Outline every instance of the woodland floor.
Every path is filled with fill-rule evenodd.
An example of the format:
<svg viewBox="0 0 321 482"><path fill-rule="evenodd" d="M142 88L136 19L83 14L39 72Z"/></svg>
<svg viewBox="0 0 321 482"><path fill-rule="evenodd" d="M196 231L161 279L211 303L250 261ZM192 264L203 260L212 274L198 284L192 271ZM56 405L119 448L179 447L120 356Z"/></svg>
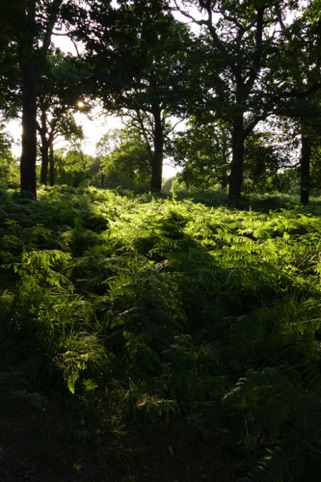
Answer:
<svg viewBox="0 0 321 482"><path fill-rule="evenodd" d="M0 415L0 482L141 482L145 481L166 482L233 482L232 469L227 456L219 449L206 445L205 441L198 438L197 434L186 433L186 438L177 435L178 427L167 428L157 439L157 434L119 433L110 435L105 447L98 446L91 441L72 445L67 413L51 413L44 410L40 411L19 402L15 402L10 408ZM0 389L0 399L3 394ZM167 431L173 431L172 435Z"/></svg>
<svg viewBox="0 0 321 482"><path fill-rule="evenodd" d="M125 480L123 472L111 464L106 464L103 468L95 459L95 454L88 448L82 452L77 450L73 453L66 453L63 447L64 443L63 434L59 446L56 439L55 447L46 446L41 444L41 437L39 433L43 430L47 430L47 427L36 427L42 418L36 422L32 413L26 413L1 417L0 448L0 482L98 482L102 481L111 482L120 482Z"/></svg>

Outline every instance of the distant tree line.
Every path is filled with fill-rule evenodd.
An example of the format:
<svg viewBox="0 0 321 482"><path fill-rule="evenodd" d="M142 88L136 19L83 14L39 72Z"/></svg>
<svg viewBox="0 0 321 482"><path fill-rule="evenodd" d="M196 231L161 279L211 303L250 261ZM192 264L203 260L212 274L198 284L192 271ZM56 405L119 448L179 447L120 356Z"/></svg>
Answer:
<svg viewBox="0 0 321 482"><path fill-rule="evenodd" d="M261 189L285 190L295 174L299 175L302 203L308 203L311 188L320 186L321 72L320 3L315 0L304 2L297 0L247 0L240 2L225 0L134 0L69 0L3 0L1 9L0 70L0 108L4 124L9 119L21 114L22 128L22 147L20 163L20 189L37 196L37 183L71 182L75 185L82 181L78 168L85 157L77 156L71 161L66 158L65 173L61 163L66 156L54 154L54 143L59 135L76 142L84 136L74 117L76 110L88 111L92 103L99 102L108 113L127 117L127 128L108 143L109 149L104 151L102 139L96 159L89 162L91 167L84 177L91 178L99 173L101 186L148 186L152 192L161 192L164 159L168 157L181 168L180 178L187 184L202 188L217 184L228 188L229 198L239 198L243 191ZM77 54L66 54L54 46L55 35L65 35L74 43ZM184 128L176 128L177 121L184 122ZM41 161L40 173L37 167L39 157ZM77 166L73 173L69 166ZM4 127L1 136L5 139Z"/></svg>

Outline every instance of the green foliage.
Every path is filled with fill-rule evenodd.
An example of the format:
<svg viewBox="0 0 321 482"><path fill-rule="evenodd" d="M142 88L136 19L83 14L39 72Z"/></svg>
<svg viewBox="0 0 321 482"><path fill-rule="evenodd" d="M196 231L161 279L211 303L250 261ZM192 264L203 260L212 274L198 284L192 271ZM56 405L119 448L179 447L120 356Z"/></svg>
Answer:
<svg viewBox="0 0 321 482"><path fill-rule="evenodd" d="M4 384L10 383L11 396L37 408L44 406L54 390L79 402L78 411L90 410L90 419L97 417L100 427L110 423L142 430L167 430L178 421L186 430L195 429L207 447L221 447L231 455L237 476L243 481L293 481L318 480L321 469L319 459L321 414L320 349L321 329L320 306L320 228L318 204L311 210L290 206L268 211L262 200L264 210L240 209L216 205L217 199L204 196L208 205L188 199L179 201L151 195L136 196L92 189L53 188L43 191L38 201L18 202L7 194L0 207L4 222L1 229L0 356ZM252 199L252 206L259 205L258 199Z"/></svg>
<svg viewBox="0 0 321 482"><path fill-rule="evenodd" d="M214 123L209 123L206 125L198 124L195 119L191 119L186 130L177 133L171 145L170 154L175 159L175 163L182 167L182 171L179 175L179 179L185 182L186 186L195 186L202 190L214 185L219 184L225 187L227 186L227 177L231 147L230 134L228 129L224 124Z"/></svg>
<svg viewBox="0 0 321 482"><path fill-rule="evenodd" d="M94 163L94 159L90 156L85 154L79 150L75 149L67 151L67 152L63 149L57 151L54 156L56 171L55 182L58 184L65 184L74 187L78 187L79 185L84 183L91 178L91 167Z"/></svg>
<svg viewBox="0 0 321 482"><path fill-rule="evenodd" d="M104 187L112 189L119 187L126 189L142 189L147 191L148 189L151 170L152 154L148 145L139 135L131 133L128 131L124 130L118 132L113 131L110 135L106 136L100 141L99 150L104 151L104 143L109 147L109 152L104 155L100 160L100 171L104 181ZM111 138L114 146L108 146L111 142Z"/></svg>
<svg viewBox="0 0 321 482"><path fill-rule="evenodd" d="M17 161L14 157L11 151L11 140L6 132L0 132L0 182L2 186L17 187L19 183L19 170ZM3 128L0 124L0 130Z"/></svg>
<svg viewBox="0 0 321 482"><path fill-rule="evenodd" d="M14 399L21 399L25 401L33 407L38 408L36 409L40 410L48 403L47 399L38 393L29 393L25 390L21 390L16 390L12 391L11 396Z"/></svg>
<svg viewBox="0 0 321 482"><path fill-rule="evenodd" d="M278 139L269 132L263 133L252 133L246 141L245 145L244 186L244 192L267 192L271 191L280 192L290 192L291 186L287 177L284 173L283 166L289 164L288 154L284 154L278 144Z"/></svg>

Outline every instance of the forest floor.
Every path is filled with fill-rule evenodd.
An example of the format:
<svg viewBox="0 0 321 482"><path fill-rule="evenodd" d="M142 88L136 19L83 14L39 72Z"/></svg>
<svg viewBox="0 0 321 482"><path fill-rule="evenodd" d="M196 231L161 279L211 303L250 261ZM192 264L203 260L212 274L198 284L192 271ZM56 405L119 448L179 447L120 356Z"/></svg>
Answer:
<svg viewBox="0 0 321 482"><path fill-rule="evenodd" d="M66 447L66 439L68 435L64 433L64 425L68 431L68 427L63 421L30 408L18 407L17 411L2 416L0 420L1 429L0 434L0 482L103 482L119 482L126 480L122 471L116 467L116 464L107 464L103 467L98 463L97 458L90 446L82 450L78 448L72 451Z"/></svg>
<svg viewBox="0 0 321 482"><path fill-rule="evenodd" d="M141 482L145 481L166 482L234 482L233 471L227 456L221 450L206 446L204 440L198 439L197 435L191 433L177 436L172 445L170 441L177 433L180 427L169 427L162 433L157 434L121 433L107 435L104 446L98 445L91 440L73 443L70 431L74 428L77 432L80 427L71 427L67 411L52 412L44 409L40 411L20 401L14 401L12 405L0 414L0 482ZM2 402L6 397L2 388L0 398Z"/></svg>

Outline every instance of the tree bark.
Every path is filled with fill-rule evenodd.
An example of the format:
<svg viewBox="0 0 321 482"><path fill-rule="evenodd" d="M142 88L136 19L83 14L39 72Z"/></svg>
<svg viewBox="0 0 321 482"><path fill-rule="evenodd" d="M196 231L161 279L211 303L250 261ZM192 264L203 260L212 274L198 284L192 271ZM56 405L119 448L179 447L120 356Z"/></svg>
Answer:
<svg viewBox="0 0 321 482"><path fill-rule="evenodd" d="M49 49L53 28L58 16L59 9L64 0L53 0L44 10L42 20L45 19L45 24L37 23L37 0L25 1L20 0L17 4L17 17L24 20L26 28L19 30L18 37L19 63L21 76L22 104L22 149L20 171L20 184L21 192L26 192L35 197L37 196L36 169L37 141L37 83L39 68L44 60ZM44 25L44 30L41 33L38 29ZM42 37L42 46L39 45Z"/></svg>
<svg viewBox="0 0 321 482"><path fill-rule="evenodd" d="M307 205L309 202L310 177L310 170L311 148L309 138L302 133L301 142L301 159L300 163L301 177L301 197L300 201L303 205Z"/></svg>
<svg viewBox="0 0 321 482"><path fill-rule="evenodd" d="M243 178L244 147L244 126L243 113L234 118L232 136L232 156L231 169L229 179L229 198L234 199L240 198L241 194Z"/></svg>
<svg viewBox="0 0 321 482"><path fill-rule="evenodd" d="M161 114L161 107L158 105L154 105L152 111L154 119L155 124L154 129L154 138L153 142L154 144L154 148L152 164L152 170L151 183L150 187L152 192L160 192L162 188L163 154L164 149L163 128Z"/></svg>
<svg viewBox="0 0 321 482"><path fill-rule="evenodd" d="M50 186L54 186L55 182L55 171L54 154L53 139L50 139L49 146L49 182Z"/></svg>
<svg viewBox="0 0 321 482"><path fill-rule="evenodd" d="M34 65L21 62L20 67L22 82L22 152L21 157L20 180L21 192L31 193L35 197L37 196L36 185L36 164L37 142L37 124L36 120L37 112L36 81L36 69Z"/></svg>
<svg viewBox="0 0 321 482"><path fill-rule="evenodd" d="M44 108L41 108L41 125L38 125L38 130L40 134L41 142L41 148L40 146L42 160L41 167L40 179L40 183L47 186L48 180L48 176L49 154L49 142L47 138L47 129L46 112Z"/></svg>
<svg viewBox="0 0 321 482"><path fill-rule="evenodd" d="M43 138L42 141L41 151L42 155L41 171L40 176L40 183L44 185L47 185L48 181L48 176L49 156L49 145L47 139Z"/></svg>

